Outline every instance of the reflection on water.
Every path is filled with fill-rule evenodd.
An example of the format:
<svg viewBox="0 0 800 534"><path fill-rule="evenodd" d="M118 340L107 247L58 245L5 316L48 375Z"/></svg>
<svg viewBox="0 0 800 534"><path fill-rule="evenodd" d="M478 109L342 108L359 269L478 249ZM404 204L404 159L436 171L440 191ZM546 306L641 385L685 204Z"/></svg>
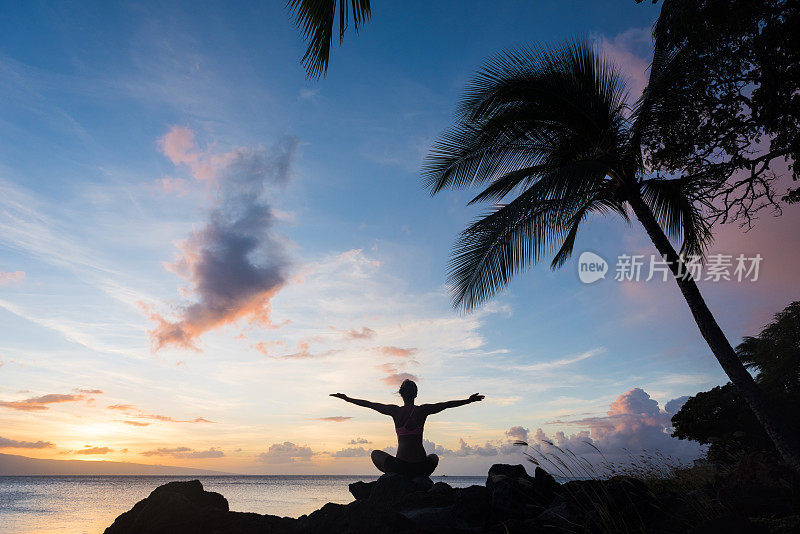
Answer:
<svg viewBox="0 0 800 534"><path fill-rule="evenodd" d="M376 476L275 476L219 476L197 477L149 476L80 476L0 477L0 533L60 533L69 534L102 532L120 514L148 495L156 487L169 481L199 479L206 490L219 492L229 500L231 510L296 517L312 512L327 502L346 503L352 500L347 484L360 480L375 480ZM432 477L434 481L442 480L455 487L460 487L484 483L486 477Z"/></svg>

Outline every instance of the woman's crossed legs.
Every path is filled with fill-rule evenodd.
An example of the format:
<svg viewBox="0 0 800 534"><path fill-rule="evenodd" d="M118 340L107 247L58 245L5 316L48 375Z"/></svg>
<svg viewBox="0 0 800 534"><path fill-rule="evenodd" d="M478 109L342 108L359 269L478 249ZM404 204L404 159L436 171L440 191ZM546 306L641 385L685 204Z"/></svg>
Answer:
<svg viewBox="0 0 800 534"><path fill-rule="evenodd" d="M417 462L409 462L401 460L383 451L377 450L372 450L371 457L374 464L380 471L387 473L396 473L411 476L419 475L430 476L438 465L439 457L435 454L428 454L424 460Z"/></svg>

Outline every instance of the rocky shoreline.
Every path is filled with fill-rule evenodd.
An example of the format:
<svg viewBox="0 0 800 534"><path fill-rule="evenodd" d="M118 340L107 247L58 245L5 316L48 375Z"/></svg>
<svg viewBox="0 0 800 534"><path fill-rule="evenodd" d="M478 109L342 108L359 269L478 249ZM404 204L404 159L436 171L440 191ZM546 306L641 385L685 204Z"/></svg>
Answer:
<svg viewBox="0 0 800 534"><path fill-rule="evenodd" d="M228 501L218 493L205 491L199 481L171 482L156 488L149 496L121 515L105 530L106 534L161 533L179 534L226 533L320 533L391 533L442 532L465 533L564 532L740 532L784 532L748 518L745 511L726 506L701 489L684 496L670 488L658 493L638 478L619 476L604 480L571 481L561 485L539 466L531 477L521 465L496 464L489 470L485 486L475 485L464 488L454 488L443 482L434 483L425 477L412 480L400 475L387 474L372 482L358 482L348 485L355 500L347 505L330 503L308 515L292 518L229 511ZM785 532L791 532L800 517L791 515Z"/></svg>

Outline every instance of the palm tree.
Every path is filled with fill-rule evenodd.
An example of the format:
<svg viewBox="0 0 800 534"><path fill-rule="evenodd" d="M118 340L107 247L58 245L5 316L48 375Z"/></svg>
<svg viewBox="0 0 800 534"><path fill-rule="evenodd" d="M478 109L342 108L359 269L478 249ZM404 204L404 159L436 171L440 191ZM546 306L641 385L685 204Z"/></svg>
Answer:
<svg viewBox="0 0 800 534"><path fill-rule="evenodd" d="M669 93L660 90L684 61L680 54L666 55L657 44L648 86L633 108L627 107L625 85L615 68L600 57L591 45L579 39L553 48L532 47L503 52L491 58L469 82L458 108L455 124L439 138L427 159L422 173L432 196L443 190L479 186L483 189L470 203L493 202L494 206L462 231L453 251L449 275L455 306L468 311L484 302L509 282L511 277L539 260L545 253L553 252L552 269L562 266L571 255L579 228L591 213L616 214L629 222L629 209L640 222L660 254L665 258L702 334L728 377L741 393L787 463L800 474L800 444L772 409L725 337L681 259L689 255L703 255L712 235L703 214L701 196L705 184L699 177L666 178L649 175L640 140L649 129L653 112L670 104ZM681 244L679 255L669 238Z"/></svg>
<svg viewBox="0 0 800 534"><path fill-rule="evenodd" d="M371 13L370 0L287 0L287 6L295 19L295 24L300 28L304 38L309 44L302 61L307 71L309 77L320 77L326 73L329 62L329 58L333 35L333 29L336 17L337 3L339 14L339 37L340 45L349 26L352 15L353 29L357 33L360 26L368 20Z"/></svg>

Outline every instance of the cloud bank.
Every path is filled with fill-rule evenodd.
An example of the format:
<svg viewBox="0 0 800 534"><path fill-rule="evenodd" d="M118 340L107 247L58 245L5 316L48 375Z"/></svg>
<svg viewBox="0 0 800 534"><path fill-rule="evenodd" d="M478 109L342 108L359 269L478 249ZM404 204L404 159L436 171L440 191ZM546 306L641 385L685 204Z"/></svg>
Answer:
<svg viewBox="0 0 800 534"><path fill-rule="evenodd" d="M207 450L195 450L189 447L181 446L182 447L168 448L159 448L139 453L145 456L170 456L176 458L204 459L213 458L219 458L225 456L224 452L220 450L216 447L212 447Z"/></svg>
<svg viewBox="0 0 800 534"><path fill-rule="evenodd" d="M29 441L20 441L7 438L0 436L0 448L27 448L32 449L51 448L55 446L54 444L48 441L37 441L33 442Z"/></svg>
<svg viewBox="0 0 800 534"><path fill-rule="evenodd" d="M577 454L582 454L594 459L595 463L599 461L598 454L594 447L601 450L603 455L623 462L645 451L659 454L680 462L688 462L701 456L703 448L697 443L671 437L672 428L670 419L680 408L688 397L681 397L667 402L664 409L641 388L634 388L619 396L611 405L605 416L596 416L567 421L555 421L550 423L573 426L581 429L577 433L569 435L562 431L555 432L552 437L545 434L542 429L538 429L529 441L530 445L540 452L553 454L556 450L551 444L566 448Z"/></svg>
<svg viewBox="0 0 800 534"><path fill-rule="evenodd" d="M282 443L276 443L270 446L267 452L262 453L258 455L257 459L262 462L271 464L292 463L299 461L310 461L314 453L309 447L297 445L291 442L287 441Z"/></svg>

